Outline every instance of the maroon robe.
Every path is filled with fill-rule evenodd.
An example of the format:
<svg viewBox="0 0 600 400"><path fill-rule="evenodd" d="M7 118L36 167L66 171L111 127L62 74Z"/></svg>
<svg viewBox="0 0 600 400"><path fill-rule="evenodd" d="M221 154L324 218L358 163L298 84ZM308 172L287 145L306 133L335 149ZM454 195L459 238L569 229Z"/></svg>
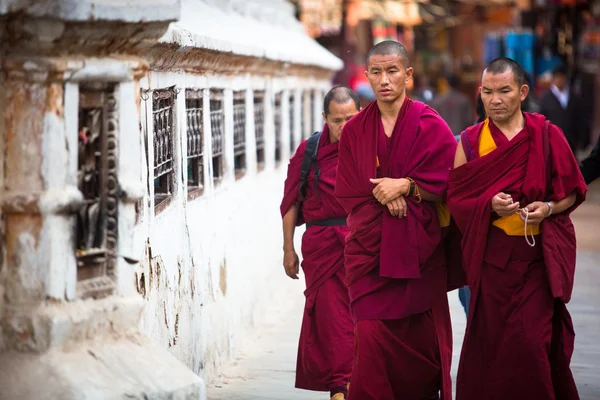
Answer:
<svg viewBox="0 0 600 400"><path fill-rule="evenodd" d="M350 379L354 341L354 325L350 314L347 288L345 284L344 253L344 244L349 231L347 226L318 226L314 225L306 229L302 239L302 267L306 282L306 300L299 342L296 373L296 387L309 390L324 391L345 387ZM311 169L307 182L306 198L301 207L301 212L297 224L314 221L336 218L345 218L347 214L334 197L334 186L336 175L339 142L331 143L327 125L325 125L319 144L317 155L317 161L320 171L317 190L314 189L314 169ZM300 201L299 190L301 166L307 143L306 139L301 144L289 163L284 195L280 209L282 216L286 214L292 205Z"/></svg>
<svg viewBox="0 0 600 400"><path fill-rule="evenodd" d="M482 124L468 129L462 139L467 159L474 159L451 171L448 192L448 202L452 215L463 235L464 266L472 294L466 332L460 361L457 384L457 400L483 399L550 399L570 400L579 399L569 365L574 345L573 326L565 304L571 296L575 264L575 233L568 215L584 200L586 188L577 164L561 131L555 125L550 125L547 142L549 146L548 161L544 156L543 130L545 119L542 115L525 113L525 128L510 141L490 122L490 129L498 148L481 158L478 154L479 136ZM541 225L541 234L536 237L536 247L530 247L523 236L509 236L492 224L491 198L499 192L508 193L523 206L535 201L561 200L573 192L577 194L576 204L566 212L546 218Z"/></svg>
<svg viewBox="0 0 600 400"><path fill-rule="evenodd" d="M452 165L456 143L448 127L435 111L421 103L405 99L390 140L385 135L377 102L372 103L345 125L340 145L340 157L335 193L339 201L350 214L348 220L351 233L346 244L345 256L352 315L357 323L355 361L350 388L350 399L420 399L436 395L440 389L444 399L451 399L450 367L452 339L446 291L446 269L441 228L434 204L407 198L407 218L392 217L387 207L379 203L372 194L374 186L368 179L378 177L413 178L421 188L444 197L449 169Z"/></svg>

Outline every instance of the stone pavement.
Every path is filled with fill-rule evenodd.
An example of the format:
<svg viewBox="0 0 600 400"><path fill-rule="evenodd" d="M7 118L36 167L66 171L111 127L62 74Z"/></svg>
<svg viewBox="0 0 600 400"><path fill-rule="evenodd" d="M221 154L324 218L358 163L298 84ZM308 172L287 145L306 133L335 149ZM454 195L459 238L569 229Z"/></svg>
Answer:
<svg viewBox="0 0 600 400"><path fill-rule="evenodd" d="M281 284L287 287L288 296L273 307L268 320L257 331L256 336L251 338L243 345L244 351L224 369L223 374L215 379L208 388L208 397L212 400L307 400L328 399L328 394L311 392L294 389L294 375L297 343L303 306L302 281L291 281L281 272ZM575 212L573 216L578 236L579 252L574 295L568 306L573 318L577 335L572 367L582 400L600 400L600 267L600 184L591 188L588 201ZM449 294L454 336L454 345L452 373L455 378L466 321L456 290Z"/></svg>

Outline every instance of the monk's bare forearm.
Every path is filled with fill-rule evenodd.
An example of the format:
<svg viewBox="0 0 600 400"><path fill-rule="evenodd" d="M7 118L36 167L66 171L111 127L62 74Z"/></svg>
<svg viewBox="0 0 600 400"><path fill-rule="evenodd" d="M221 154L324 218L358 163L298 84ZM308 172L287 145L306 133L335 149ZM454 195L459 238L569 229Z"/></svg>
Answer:
<svg viewBox="0 0 600 400"><path fill-rule="evenodd" d="M293 204L283 218L283 234L284 244L283 248L284 252L289 251L295 251L294 242L294 236L296 224L299 212L299 204Z"/></svg>
<svg viewBox="0 0 600 400"><path fill-rule="evenodd" d="M550 203L552 206L552 214L558 214L563 212L571 207L572 207L576 200L576 195L575 193L571 193L570 195L563 199L558 201L551 201Z"/></svg>

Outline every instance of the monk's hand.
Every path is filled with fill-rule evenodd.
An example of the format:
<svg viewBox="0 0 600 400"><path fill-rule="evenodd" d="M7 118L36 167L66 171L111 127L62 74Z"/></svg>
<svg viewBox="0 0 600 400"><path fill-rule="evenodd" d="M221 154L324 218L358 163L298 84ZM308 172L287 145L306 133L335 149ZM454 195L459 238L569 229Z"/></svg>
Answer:
<svg viewBox="0 0 600 400"><path fill-rule="evenodd" d="M513 214L518 210L519 206L519 202L513 202L513 201L510 195L500 192L492 198L492 210L502 217L509 216Z"/></svg>
<svg viewBox="0 0 600 400"><path fill-rule="evenodd" d="M527 218L528 225L539 225L548 215L550 210L548 205L544 202L536 201L526 206L525 208L521 209L519 214L521 219L524 223Z"/></svg>
<svg viewBox="0 0 600 400"><path fill-rule="evenodd" d="M376 186L373 190L373 195L381 204L385 205L389 202L399 197L408 193L410 186L410 182L406 179L402 178L398 179L388 178L380 178L376 179L369 179Z"/></svg>
<svg viewBox="0 0 600 400"><path fill-rule="evenodd" d="M284 251L284 255L283 264L287 277L288 276L293 279L298 279L299 267L299 259L297 254L294 249L290 250Z"/></svg>
<svg viewBox="0 0 600 400"><path fill-rule="evenodd" d="M401 218L406 217L407 213L407 208L406 201L403 195L389 202L386 205L391 215L397 217Z"/></svg>

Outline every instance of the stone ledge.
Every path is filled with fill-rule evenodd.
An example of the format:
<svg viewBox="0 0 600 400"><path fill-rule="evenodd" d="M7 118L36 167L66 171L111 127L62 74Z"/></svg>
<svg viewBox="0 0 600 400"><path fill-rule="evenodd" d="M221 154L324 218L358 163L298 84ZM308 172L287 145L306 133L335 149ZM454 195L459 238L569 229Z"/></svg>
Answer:
<svg viewBox="0 0 600 400"><path fill-rule="evenodd" d="M103 336L117 338L128 332L137 331L144 303L143 299L137 296L127 297L112 296L101 300L91 300L67 302L47 302L37 307L27 306L4 305L2 324L3 341L6 348L33 352L43 352L53 349L70 347L83 340L89 340Z"/></svg>
<svg viewBox="0 0 600 400"><path fill-rule="evenodd" d="M117 340L85 341L68 350L53 350L43 354L8 352L0 354L0 400L119 400L126 399L179 400L206 399L206 389L204 381L166 351L152 343L149 339L139 334L131 334Z"/></svg>

